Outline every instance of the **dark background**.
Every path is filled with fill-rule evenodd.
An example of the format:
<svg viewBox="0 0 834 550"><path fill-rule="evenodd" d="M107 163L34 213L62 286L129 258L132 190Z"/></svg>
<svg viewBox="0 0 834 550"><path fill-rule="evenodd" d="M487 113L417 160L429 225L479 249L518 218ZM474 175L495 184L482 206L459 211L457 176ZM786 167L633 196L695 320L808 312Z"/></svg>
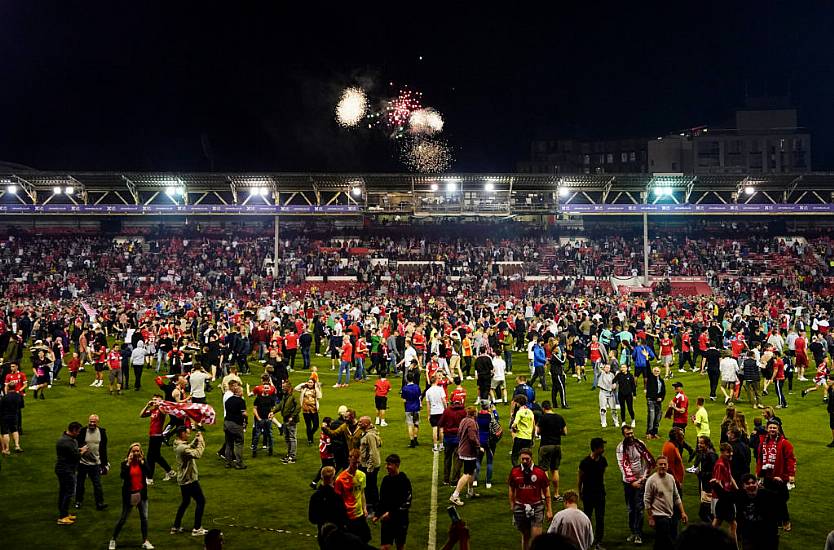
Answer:
<svg viewBox="0 0 834 550"><path fill-rule="evenodd" d="M704 124L720 125L748 96L787 95L800 110L800 120L813 134L812 161L816 170L834 168L834 9L823 2L586 2L574 9L569 2L528 3L524 6L491 8L475 2L466 7L424 3L349 4L309 3L309 8L279 6L290 2L225 3L169 2L39 2L0 0L0 159L44 169L101 170L264 170L297 171L401 171L395 148L380 132L339 129L332 111L343 86L360 83L368 86L371 97L391 95L390 81L424 91L424 103L439 109L446 119L445 137L455 149L454 171L514 171L515 162L527 156L531 139L567 137L594 138L652 136Z"/></svg>

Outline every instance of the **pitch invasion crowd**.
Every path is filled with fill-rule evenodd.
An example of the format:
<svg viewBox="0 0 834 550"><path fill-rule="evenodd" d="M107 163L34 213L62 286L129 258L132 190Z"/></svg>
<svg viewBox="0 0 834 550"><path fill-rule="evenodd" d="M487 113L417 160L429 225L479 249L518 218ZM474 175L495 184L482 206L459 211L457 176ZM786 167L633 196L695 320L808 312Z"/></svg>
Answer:
<svg viewBox="0 0 834 550"><path fill-rule="evenodd" d="M567 419L555 409L569 408L571 388L585 382L598 392L601 427L619 427L622 438L614 452L628 509L629 543L642 545L644 517L654 530L655 548L669 548L688 518L680 496L686 463L697 478L701 496L697 517L725 530L730 544L748 548L776 548L780 530L791 530L788 502L797 463L776 410L789 406L792 390L831 397L829 300L819 294L793 292L797 279L784 277L767 285L744 280L712 297L621 297L542 285L529 288L525 297L477 299L470 293L349 298L281 293L274 298L227 300L209 297L215 292L156 300L111 298L115 288L104 286L91 304L78 297L6 300L0 330L4 394L0 406L3 455L21 451L25 400L47 400L53 384L76 384L83 369L85 382L116 394L129 389L156 393L140 414L151 419L148 446L133 443L123 459L119 449L123 515L113 532L112 548L131 509L138 508L147 549L147 486L153 483L156 465L181 487L183 499L170 533L181 534L183 515L195 500L194 536L205 536L201 518L205 504L197 466L205 450L199 417L181 418L161 412L165 403L204 404L211 385L224 392L223 425L226 440L218 454L228 468L246 469L243 447L248 434L252 459L273 453L277 437L283 437L283 464L297 461L297 431L302 422L306 444L319 446L322 467L311 484L310 520L318 526L322 548L365 544L370 538L369 521L381 523L383 547L405 546L412 487L396 453L381 457L380 432L392 418L404 419L411 446L428 445L443 456L443 483L449 483L451 504L459 507L477 497L477 487L492 488L492 466L500 439L512 439L508 506L525 548L561 541L583 549L601 546L604 540L606 441L595 437L579 466L579 490L559 492L561 437L567 433ZM56 445L60 525L73 525L90 477L97 509L104 509L101 474L110 467L106 432L93 415L85 426L72 423ZM57 282L49 273L81 291L92 269L102 269L93 240L79 243L77 263L67 264L66 254L40 249L43 266L63 262L65 269L26 275L28 290L51 295ZM218 273L237 262L243 278L253 261L235 247L205 241L188 253L198 263L193 272L202 281L221 283ZM345 386L373 376L374 413L365 415L342 407L331 417L321 415L320 402ZM188 244L171 254L133 253L127 243L120 269L138 265L133 256L155 258L154 271L182 256ZM309 357L325 355L339 374L335 388L323 388ZM634 431L658 439L663 416L672 421L661 456L654 457ZM687 378L698 374L710 380L710 394L691 402L685 388ZM463 522L453 522L449 544L467 544L468 532ZM726 418L709 420L704 401L724 401ZM638 427L633 400L645 398L648 414ZM261 383L250 388L237 375L248 373L253 364ZM475 380L479 394L466 396L463 379ZM834 447L834 400L827 398L832 440ZM173 465L162 456L165 441L173 444ZM514 364L512 351L525 353L527 364ZM552 500L563 501L565 509L553 515Z"/></svg>
<svg viewBox="0 0 834 550"><path fill-rule="evenodd" d="M475 495L478 480L491 489L491 468L497 445L506 430L512 438L511 508L526 545L551 518L553 497L576 503L575 494L559 495L560 438L567 431L566 420L553 409L567 408L570 376L598 389L602 427L611 419L624 436L615 453L629 510L630 541L641 545L645 512L661 548L674 538L686 515L678 496L685 462L692 461L703 495L699 517L728 528L748 548L777 545L777 525L790 529L787 501L797 462L774 409L786 407L795 382L804 394L820 387L829 395L828 350L834 348L823 303L808 310L781 297L741 304L721 298L651 300L604 297L592 301L561 296L537 301L479 303L439 299L342 303L312 299L270 305L212 301L160 302L151 307L120 304L96 313L96 321L78 303L47 309L18 305L6 309L0 341L4 362L3 452L20 451L21 404L28 389L32 399L44 400L63 374L72 386L83 366L95 373L92 384L116 393L131 386L140 391L148 369L168 374L155 380L159 393L141 413L152 418L147 456L133 446L123 464L142 463L142 476L125 473L125 517L133 504L146 523L143 500L156 463L183 488L183 504L171 532L180 533L183 512L192 498L197 504L193 534L202 535L203 497L195 467L205 448L200 436L189 442L186 423L171 416L167 432L159 401L205 403L206 384L215 381L225 393L225 446L220 452L227 467L244 469L244 427L252 425L251 455L258 455L261 436L269 454L274 451L273 426L278 422L287 448L282 462L295 464L297 427L303 420L307 444L319 444L323 467L311 485L317 487L310 516L320 527L333 522L338 528L324 538L370 538L366 520L383 521L383 543L396 544L406 539L411 488L395 454L388 457L381 491L377 486L381 461L377 428L386 426L387 397L393 390L403 398L411 445L417 447L428 423L434 451L444 453L444 481L454 487L450 500L459 507ZM81 505L86 476L92 479L97 508L103 507L99 473L108 465L105 433L92 416L86 428L71 426L58 444L58 476L61 483L60 524L71 524L70 501ZM579 496L597 528L577 515L551 522L553 531L588 534L574 544L581 548L601 545L604 533L604 440L594 439L588 460L583 461ZM327 355L340 374L334 391L374 374L375 415L363 416L342 408L336 418L319 418L323 390L309 358L315 354ZM702 400L693 408L676 374L691 368L710 379L710 399L727 403L727 416L713 433ZM635 435L634 398L647 399L646 439L658 438L661 416L670 415L673 427L663 453L667 470ZM260 384L246 392L236 372L247 371L250 356L266 361ZM465 378L478 382L478 407L464 405L471 401L459 382ZM176 468L161 457L162 440L174 437ZM736 402L765 414L750 426ZM513 365L512 351L526 352L529 364ZM494 402L512 401L503 423ZM31 355L31 376L19 369L24 354ZM296 384L289 373L300 371L309 379ZM765 396L772 395L773 407L764 408ZM541 436L536 461L531 450ZM113 336L122 344L108 348Z"/></svg>

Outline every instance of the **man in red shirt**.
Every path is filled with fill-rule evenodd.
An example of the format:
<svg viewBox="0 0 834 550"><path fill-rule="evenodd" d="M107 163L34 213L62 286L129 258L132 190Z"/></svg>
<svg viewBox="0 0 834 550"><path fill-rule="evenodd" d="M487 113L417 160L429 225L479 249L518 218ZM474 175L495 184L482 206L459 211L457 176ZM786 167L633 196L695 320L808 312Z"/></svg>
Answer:
<svg viewBox="0 0 834 550"><path fill-rule="evenodd" d="M385 420L385 416L387 408L387 396L391 389L391 385L383 373L375 383L375 405L377 413L374 423L383 427L388 425Z"/></svg>
<svg viewBox="0 0 834 550"><path fill-rule="evenodd" d="M780 432L781 424L776 418L770 418L767 423L767 437L761 439L758 447L756 473L758 477L763 479L764 487L776 493L780 498L778 514L784 525L786 531L790 531L790 523L787 505L789 494L788 484L793 484L795 480L796 468L796 461L793 445Z"/></svg>
<svg viewBox="0 0 834 550"><path fill-rule="evenodd" d="M176 473L161 454L161 449L163 441L163 433L165 422L165 415L159 409L159 405L163 398L161 394L155 394L150 402L148 402L140 413L140 417L150 417L149 438L148 452L146 457L149 477L147 480L147 485L153 485L153 476L156 464L160 465L166 473L163 481L168 481L176 478Z"/></svg>
<svg viewBox="0 0 834 550"><path fill-rule="evenodd" d="M795 341L795 365L798 375L798 380L806 382L805 371L809 364L808 361L806 349L806 340L804 332L800 332Z"/></svg>
<svg viewBox="0 0 834 550"><path fill-rule="evenodd" d="M294 331L286 330L284 338L284 345L286 350L288 362L291 369L295 369L295 364L294 364L298 346L298 336Z"/></svg>
<svg viewBox="0 0 834 550"><path fill-rule="evenodd" d="M509 492L509 502L515 527L522 533L522 548L529 548L530 541L541 533L543 520L546 514L548 521L552 519L553 515L551 501L550 483L544 470L533 464L533 457L531 449L526 448L519 450L519 457L520 463L511 470L508 480Z"/></svg>
<svg viewBox="0 0 834 550"><path fill-rule="evenodd" d="M121 366L121 354L118 348L114 346L107 355L107 362L109 370L109 392L112 396L114 389L114 385L118 394L121 395L121 389L123 381Z"/></svg>
<svg viewBox="0 0 834 550"><path fill-rule="evenodd" d="M671 400L669 405L673 410L673 427L681 429L681 433L685 435L685 430L688 423L688 411L689 401L683 390L683 384L680 382L674 382L673 386L675 394ZM693 455L694 451L692 447L681 437L680 442L680 446L684 449L688 450L690 459Z"/></svg>
<svg viewBox="0 0 834 550"><path fill-rule="evenodd" d="M674 348L673 341L669 336L669 332L664 332L660 342L660 352L661 360L665 370L664 375L666 379L672 378L670 372L674 357Z"/></svg>
<svg viewBox="0 0 834 550"><path fill-rule="evenodd" d="M685 372L686 370L685 364L689 362L689 366L693 372L699 370L695 365L692 355L691 328L687 327L681 335L681 350L679 356L679 372Z"/></svg>
<svg viewBox="0 0 834 550"><path fill-rule="evenodd" d="M10 363L10 371L6 376L4 382L4 393L15 392L25 395L25 390L28 384L26 374L19 371L19 365L16 363Z"/></svg>
<svg viewBox="0 0 834 550"><path fill-rule="evenodd" d="M344 340L341 351L340 364L337 383L333 388L348 387L350 376L350 370L353 353L353 347L348 338L344 338Z"/></svg>

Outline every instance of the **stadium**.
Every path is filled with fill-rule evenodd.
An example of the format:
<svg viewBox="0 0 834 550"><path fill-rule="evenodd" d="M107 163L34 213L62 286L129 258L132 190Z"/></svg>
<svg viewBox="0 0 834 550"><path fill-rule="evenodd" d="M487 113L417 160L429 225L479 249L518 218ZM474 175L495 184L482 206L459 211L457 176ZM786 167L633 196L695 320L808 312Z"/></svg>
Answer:
<svg viewBox="0 0 834 550"><path fill-rule="evenodd" d="M724 403L733 401L747 436L761 437L753 423L765 406L777 413L794 448L800 474L790 494L790 522L779 538L789 548L817 539L827 521L823 503L828 434L822 392L802 400L818 375L827 342L834 255L828 230L834 175L814 173L751 177L672 174L562 177L509 174L442 174L70 173L9 170L0 175L4 312L3 367L18 361L31 387L47 382L23 408L22 453L3 456L3 473L28 487L4 515L24 525L33 510L55 500L50 471L53 440L69 423L95 413L108 431L111 469L130 442L147 440L147 423L138 416L153 394L165 395L169 376L195 365L213 372L215 381L204 402L223 415L223 380L235 365L247 390L258 387L266 366L278 365L294 386L306 382L315 366L321 394L315 417L337 417L340 405L374 418L375 380L386 370L394 385L385 427L377 425L383 457L397 452L413 486L408 546L438 548L447 540L450 485L442 451L433 451L427 414L413 448L402 415L403 357L422 331L422 385L431 368L460 377L469 404L482 402L472 359L488 352L504 360L510 400L517 388L516 376L535 376L529 343L541 338L548 360L535 387L537 415L544 400L571 407L561 412L567 424L558 488L577 487L577 467L594 436L607 441L605 547L627 547L628 526L614 450L622 437L616 423L601 428L593 363L585 358L599 335L625 368L635 368L626 331L653 348L654 363L664 368L670 343L672 354L668 383L681 382L690 400L705 396L714 441L728 430ZM228 544L256 548L288 543L300 548L316 548L316 527L308 522L309 485L321 466L318 430L298 446L294 462L281 462L285 442L275 427L274 454L251 450L251 426L243 434L243 469L226 469L214 452L225 445L223 422L205 425L206 451L198 466L207 503L202 528L221 528ZM778 393L726 398L710 387L698 334L717 335L717 347L764 354L781 340L785 359L796 359L796 333L808 338L810 362L803 375L788 367L788 385ZM489 454L493 472L458 509L468 525L472 548L518 543L507 513L506 488L512 442L506 435ZM104 510L96 511L90 498L77 511L73 537L61 547L103 547L109 537L101 525L117 520L120 482L114 472L102 477ZM158 476L148 490L152 504L149 538L159 547L190 545L192 537L167 533L180 497L175 484ZM93 341L117 352L115 365L127 371L123 388L96 384L99 356ZM692 523L704 518L701 474L686 473L682 481L683 502ZM649 433L647 404L638 388L632 416L638 438ZM565 355L562 395L554 393L559 377L552 356L560 341ZM498 393L495 414L509 435L511 408ZM363 354L351 358L343 380L342 333ZM648 451L659 457L671 420L660 420L660 441L646 440ZM10 535L15 547L38 545L39 531ZM144 339L154 348L135 365L128 350ZM55 363L44 372L38 350L52 351ZM71 387L66 381L74 357L77 379ZM465 358L459 344L461 337L474 345ZM172 449L163 445L161 455L174 465ZM135 536L137 527L128 522L122 537ZM379 541L380 528L371 522L372 544ZM695 447L694 426L685 439ZM748 470L756 472L755 448Z"/></svg>
<svg viewBox="0 0 834 550"><path fill-rule="evenodd" d="M0 6L0 414L0 543L3 549L116 549L487 550L510 547L525 550L756 550L834 548L827 479L834 449L834 132L834 78L829 59L832 13L824 7L761 2L755 8L711 3L481 4L245 3L11 3Z"/></svg>

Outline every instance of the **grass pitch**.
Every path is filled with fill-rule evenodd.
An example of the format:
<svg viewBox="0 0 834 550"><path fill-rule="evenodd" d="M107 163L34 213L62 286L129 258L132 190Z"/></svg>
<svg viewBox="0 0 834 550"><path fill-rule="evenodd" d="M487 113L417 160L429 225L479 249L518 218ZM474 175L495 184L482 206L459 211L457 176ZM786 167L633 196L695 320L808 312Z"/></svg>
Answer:
<svg viewBox="0 0 834 550"><path fill-rule="evenodd" d="M118 465L132 441L147 445L148 422L138 415L155 389L152 372L146 372L141 392L127 391L121 396L110 396L105 388L89 388L93 375L89 370L80 374L77 388L68 388L65 378L46 393L46 401L34 401L29 392L24 413L23 454L2 459L0 478L0 524L7 527L0 539L4 549L44 548L87 549L106 548L121 509ZM319 466L318 448L306 446L303 424L299 426L298 464L284 465L279 461L285 450L283 439L276 439L276 456L249 458L250 431L244 445L247 470L227 470L214 454L224 441L221 424L207 428L207 451L199 463L200 479L207 501L203 527L223 529L227 548L316 548L315 529L307 520L309 485ZM795 383L793 395L788 395L789 409L779 410L787 436L795 446L798 461L796 486L789 503L794 531L781 534L781 548L793 549L821 547L832 527L830 471L834 450L824 447L831 439L820 391L801 399L799 392L807 383ZM102 480L109 509L98 513L89 494L74 526L56 526L57 480L53 472L56 440L72 419L83 423L93 411L101 417L101 425L108 430L111 473ZM569 411L558 410L567 420L568 436L563 439L560 491L576 486L577 464L587 454L589 439L599 435L607 440L606 454L609 464L606 476L607 498L605 548L629 548L626 512L614 450L620 438L619 428L600 428L596 392L589 390L591 384L568 379ZM409 450L398 379L393 381L387 427L381 428L383 456L394 451L402 456L402 469L411 478L414 490L408 548L427 547L432 473L432 451L427 419L421 424L420 447ZM488 491L481 482L479 499L467 501L459 512L471 528L472 548L518 548L520 536L512 526L507 499L506 479L509 472L511 440L507 431L496 452L494 484ZM156 484L149 488L149 539L158 548L202 548L202 540L186 534L173 536L168 533L180 498L176 482L163 482L158 469ZM335 375L325 358L313 357L324 387L320 416L336 416L336 408L343 403L363 414L374 415L372 382L334 390ZM445 510L451 488L438 487L437 546L444 544L449 523ZM697 395L708 395L708 380L697 374L674 374L683 382L693 407ZM691 521L697 521L699 500L695 475L687 474L684 486L684 502ZM138 516L133 512L119 538L119 548L138 548L141 543ZM715 442L725 407L719 402L706 401ZM636 399L637 437L645 433L645 401ZM220 412L221 395L218 388L209 394L209 402ZM745 403L737 405L747 416L749 425L758 413ZM526 372L526 358L517 354L515 374ZM183 527L192 527L194 504L184 518ZM646 522L644 546L652 544L652 531ZM291 373L294 384L305 380L305 371ZM465 383L471 401L477 392L473 382ZM507 406L499 405L502 424L506 426ZM647 442L657 456L663 442ZM379 528L372 526L373 544L379 544ZM163 447L163 455L173 464L172 449ZM670 428L670 420L662 420L660 434ZM252 374L243 380L254 385L258 378ZM539 402L550 397L537 388ZM773 391L763 402L775 405ZM686 437L694 447L694 429ZM261 367L253 362L252 371L259 374Z"/></svg>

